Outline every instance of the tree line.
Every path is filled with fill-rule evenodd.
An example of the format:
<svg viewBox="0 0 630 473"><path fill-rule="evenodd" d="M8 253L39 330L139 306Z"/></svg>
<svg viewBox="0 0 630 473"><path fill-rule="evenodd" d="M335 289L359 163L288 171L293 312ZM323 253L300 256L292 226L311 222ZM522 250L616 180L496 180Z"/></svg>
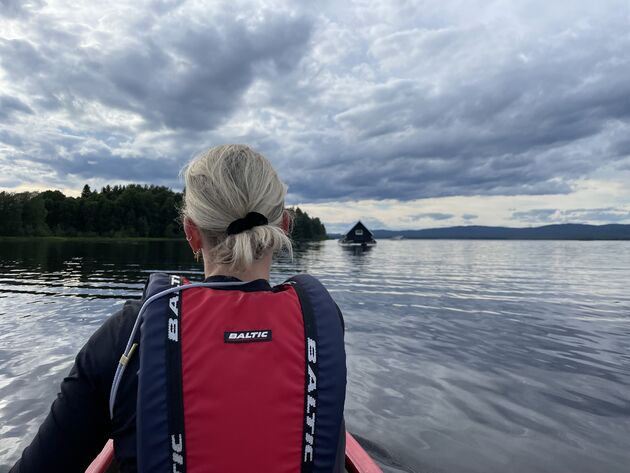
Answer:
<svg viewBox="0 0 630 473"><path fill-rule="evenodd" d="M319 240L325 240L327 236L326 228L319 218L316 217L312 218L298 207L291 209L293 216L293 223L291 231L291 238L296 241Z"/></svg>
<svg viewBox="0 0 630 473"><path fill-rule="evenodd" d="M56 190L49 190L42 192L24 192L18 193L0 192L0 236L7 236L119 237L161 237L172 238L181 236L183 232L179 216L183 195L166 187L131 184L122 186L105 186L100 191L92 191L89 186L85 185L79 197L67 196ZM326 229L318 218L312 218L300 209L292 209L294 217L291 235L294 240L320 240L326 238Z"/></svg>

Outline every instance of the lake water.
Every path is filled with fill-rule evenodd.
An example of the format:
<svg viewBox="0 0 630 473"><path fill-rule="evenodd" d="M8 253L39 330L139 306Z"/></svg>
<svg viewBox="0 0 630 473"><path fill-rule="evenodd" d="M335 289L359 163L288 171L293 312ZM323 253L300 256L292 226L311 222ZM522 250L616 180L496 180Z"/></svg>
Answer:
<svg viewBox="0 0 630 473"><path fill-rule="evenodd" d="M630 466L630 242L476 241L382 241L371 251L357 253L340 248L333 240L299 249L293 261L280 261L273 270L272 282L278 283L295 272L307 271L319 277L334 296L345 315L349 378L346 412L347 424L388 472L628 473ZM199 279L202 275L183 242L107 242L0 241L0 471L6 471L35 433L75 355L93 331L128 298L138 298L147 275L153 271L178 272Z"/></svg>

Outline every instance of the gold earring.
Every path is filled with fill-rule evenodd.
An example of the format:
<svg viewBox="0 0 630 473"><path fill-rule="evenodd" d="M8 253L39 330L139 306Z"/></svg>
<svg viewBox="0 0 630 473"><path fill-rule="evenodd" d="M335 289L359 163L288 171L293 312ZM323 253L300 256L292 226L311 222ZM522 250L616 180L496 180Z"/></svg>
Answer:
<svg viewBox="0 0 630 473"><path fill-rule="evenodd" d="M202 254L202 253L201 249L197 250L198 251L193 252L194 257L196 262L199 262L200 258Z"/></svg>

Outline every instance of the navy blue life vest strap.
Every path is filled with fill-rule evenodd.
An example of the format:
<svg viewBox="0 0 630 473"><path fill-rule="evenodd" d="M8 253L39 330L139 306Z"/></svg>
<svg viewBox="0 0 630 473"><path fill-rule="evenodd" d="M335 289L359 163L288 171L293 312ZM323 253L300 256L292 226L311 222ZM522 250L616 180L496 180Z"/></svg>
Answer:
<svg viewBox="0 0 630 473"><path fill-rule="evenodd" d="M137 403L137 425L142 427L137 430L138 468L139 472L183 473L184 469L185 456L183 448L184 444L181 385L181 374L178 385L174 384L174 373L181 365L180 344L168 336L172 333L181 333L181 327L175 328L169 325L169 320L179 319L181 309L179 292L155 301L142 322L141 331L141 353L140 362L139 385ZM151 274L146 291L147 298L166 289L180 285L181 278L161 273Z"/></svg>
<svg viewBox="0 0 630 473"><path fill-rule="evenodd" d="M314 461L310 463L303 458L302 472L329 473L335 470L335 461L340 443L339 438L342 428L346 386L346 372L343 324L337 306L323 285L315 278L307 274L301 274L290 278L287 282L293 284L300 301L304 319L306 342L306 384L305 401L304 444L303 454L308 453L307 445L311 431L309 412L316 412L314 428L315 434L313 441ZM309 406L308 394L308 385L314 374L316 385L316 406ZM315 337L316 349L315 353L310 352L311 360L315 354L316 363L309 363L309 337Z"/></svg>
<svg viewBox="0 0 630 473"><path fill-rule="evenodd" d="M301 473L312 473L314 462L315 432L315 423L317 419L317 382L318 378L317 355L318 340L316 323L312 305L304 287L301 283L293 279L292 282L299 299L302 311L304 328L305 352L305 381L304 394L303 425Z"/></svg>
<svg viewBox="0 0 630 473"><path fill-rule="evenodd" d="M173 293L169 299L169 308L171 312L168 322L168 339L166 357L167 369L168 413L169 436L171 443L169 452L171 455L172 473L186 473L186 463L183 393L182 380L182 354L181 350L182 324L182 293ZM178 276L171 276L171 285L181 286L183 280Z"/></svg>

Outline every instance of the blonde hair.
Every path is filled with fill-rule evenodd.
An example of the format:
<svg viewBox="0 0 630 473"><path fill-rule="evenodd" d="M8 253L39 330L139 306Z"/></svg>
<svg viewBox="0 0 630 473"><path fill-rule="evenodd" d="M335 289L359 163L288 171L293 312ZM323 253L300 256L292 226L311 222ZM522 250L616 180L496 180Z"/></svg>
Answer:
<svg viewBox="0 0 630 473"><path fill-rule="evenodd" d="M270 250L276 253L285 249L292 255L291 240L281 227L283 220L285 199L287 187L280 179L269 161L263 156L245 145L230 144L215 147L199 154L182 169L185 187L182 215L193 221L201 231L205 243L210 250L210 256L214 263L226 264L239 271L243 270ZM227 235L227 227L234 221L244 217L250 212L258 212L267 218L269 224L257 226L237 234Z"/></svg>

